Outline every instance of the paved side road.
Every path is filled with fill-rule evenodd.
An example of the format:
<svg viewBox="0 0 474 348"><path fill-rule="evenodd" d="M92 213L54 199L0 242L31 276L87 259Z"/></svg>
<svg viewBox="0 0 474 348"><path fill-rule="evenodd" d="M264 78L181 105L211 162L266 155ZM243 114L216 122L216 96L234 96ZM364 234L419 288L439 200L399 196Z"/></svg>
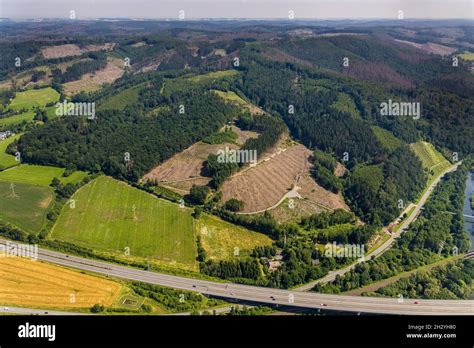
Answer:
<svg viewBox="0 0 474 348"><path fill-rule="evenodd" d="M391 235L389 239L384 244L353 264L341 269L330 272L324 277L294 289L296 291L309 291L317 284L331 282L335 280L336 276L341 276L353 269L360 263L371 258L378 257L391 247L395 241L401 234L401 233L407 229L412 222L416 220L422 208L438 183L445 174L455 171L462 162L458 162L447 169L436 178L422 196L419 201L410 217L403 222L397 232Z"/></svg>
<svg viewBox="0 0 474 348"><path fill-rule="evenodd" d="M420 315L474 315L474 300L429 300L405 299L402 303L394 298L382 298L325 294L306 292L301 292L228 283L224 283L169 275L130 268L108 263L65 254L39 248L39 260L77 269L93 272L109 276L164 286L177 289L198 292L217 297L261 303L275 304L298 307L307 308L369 313ZM6 240L0 240L0 244L5 244Z"/></svg>

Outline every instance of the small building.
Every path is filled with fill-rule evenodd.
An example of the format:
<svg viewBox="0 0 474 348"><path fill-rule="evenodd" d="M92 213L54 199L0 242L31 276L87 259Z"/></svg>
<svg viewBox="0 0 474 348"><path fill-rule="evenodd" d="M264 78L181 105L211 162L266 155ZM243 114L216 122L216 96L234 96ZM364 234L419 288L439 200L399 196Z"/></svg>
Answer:
<svg viewBox="0 0 474 348"><path fill-rule="evenodd" d="M0 140L3 140L8 139L6 138L16 135L13 132L6 130L8 131L4 131L0 132Z"/></svg>

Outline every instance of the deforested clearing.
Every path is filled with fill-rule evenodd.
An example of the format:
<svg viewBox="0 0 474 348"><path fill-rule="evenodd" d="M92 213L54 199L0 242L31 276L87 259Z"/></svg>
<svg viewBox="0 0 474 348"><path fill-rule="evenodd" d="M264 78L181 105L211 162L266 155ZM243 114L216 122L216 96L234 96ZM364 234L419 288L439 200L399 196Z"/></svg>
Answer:
<svg viewBox="0 0 474 348"><path fill-rule="evenodd" d="M73 56L81 55L82 53L103 50L111 50L114 45L110 43L99 45L89 45L82 48L77 45L73 44L69 44L52 46L44 47L41 49L41 53L45 59L52 59Z"/></svg>
<svg viewBox="0 0 474 348"><path fill-rule="evenodd" d="M227 147L230 149L236 149L248 139L258 137L257 133L249 131L243 131L236 127L231 125L231 129L239 136L235 144L228 143L220 144L209 144L202 142L195 143L190 147L182 152L177 154L153 169L143 177L142 181L156 181L160 184L181 193L188 193L193 184L204 185L210 181L210 178L203 175L203 170L205 162L210 154L217 154L219 150L223 150Z"/></svg>
<svg viewBox="0 0 474 348"><path fill-rule="evenodd" d="M243 213L255 213L274 208L283 200L288 192L293 189L295 198L303 194L308 199L321 205L327 206L331 209L347 207L340 196L333 194L317 185L308 175L311 165L309 161L312 152L299 143L286 148L278 148L273 154L269 154L259 159L259 163L254 167L247 168L236 174L222 186L223 201L233 198L243 201L244 205Z"/></svg>
<svg viewBox="0 0 474 348"><path fill-rule="evenodd" d="M124 72L122 65L124 64L120 62L117 59L109 57L107 64L104 69L99 70L92 74L85 74L78 80L65 83L63 85L64 90L67 95L73 95L78 93L82 91L86 92L90 92L98 90L101 86L107 83L112 83L116 80L121 77Z"/></svg>

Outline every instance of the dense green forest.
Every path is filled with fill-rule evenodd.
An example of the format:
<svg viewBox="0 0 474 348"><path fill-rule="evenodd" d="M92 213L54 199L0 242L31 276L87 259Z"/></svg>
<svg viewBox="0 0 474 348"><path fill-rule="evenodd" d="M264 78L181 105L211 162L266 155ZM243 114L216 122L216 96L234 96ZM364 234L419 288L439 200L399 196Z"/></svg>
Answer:
<svg viewBox="0 0 474 348"><path fill-rule="evenodd" d="M31 163L75 168L95 172L100 171L118 178L125 178L135 181L154 166L219 129L223 124L231 119L234 113L233 107L222 102L221 98L210 92L202 91L198 92L175 94L174 99L185 105L185 113L179 113L179 104L162 101L171 108L155 118L144 116L140 110L129 108L122 112L115 110L109 110L97 113L96 119L92 122L79 117L65 117L61 121L50 123L25 135L19 140L18 148L23 154L24 161Z"/></svg>
<svg viewBox="0 0 474 348"><path fill-rule="evenodd" d="M394 283L379 289L374 293L367 293L367 295L397 297L401 295L405 298L442 299L470 299L473 290L474 274L474 260L463 260L452 263L443 265L427 271L419 271L409 277L400 279Z"/></svg>
<svg viewBox="0 0 474 348"><path fill-rule="evenodd" d="M361 263L343 276L338 276L334 282L326 285L317 285L314 290L320 292L337 293L355 289L392 276L399 273L415 269L421 266L435 262L446 256L466 252L469 247L469 240L463 224L462 209L464 198L465 181L467 173L466 168L460 167L457 171L447 174L441 183L435 189L417 220L411 224L409 229L401 235L395 246L376 259Z"/></svg>
<svg viewBox="0 0 474 348"><path fill-rule="evenodd" d="M370 171L364 171L364 175L358 175L357 169L347 180L345 194L346 200L356 214L361 217L366 221L376 225L387 224L400 214L408 202L414 201L418 194L423 190L426 180L421 162L407 145L395 150L381 166L383 175L379 178Z"/></svg>

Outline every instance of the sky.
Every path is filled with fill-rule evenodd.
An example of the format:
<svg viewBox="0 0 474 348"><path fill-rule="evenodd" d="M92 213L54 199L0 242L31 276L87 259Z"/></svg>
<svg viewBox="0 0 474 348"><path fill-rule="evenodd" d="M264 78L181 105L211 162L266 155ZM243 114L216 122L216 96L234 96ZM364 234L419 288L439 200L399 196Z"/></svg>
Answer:
<svg viewBox="0 0 474 348"><path fill-rule="evenodd" d="M0 0L0 17L17 19L36 18L69 18L73 10L76 19L105 18L177 18L184 13L184 19L215 18L288 18L293 15L294 19L337 19L358 18L362 19L385 18L397 19L402 12L404 18L429 18L433 19L450 18L461 18L474 19L474 0Z"/></svg>

